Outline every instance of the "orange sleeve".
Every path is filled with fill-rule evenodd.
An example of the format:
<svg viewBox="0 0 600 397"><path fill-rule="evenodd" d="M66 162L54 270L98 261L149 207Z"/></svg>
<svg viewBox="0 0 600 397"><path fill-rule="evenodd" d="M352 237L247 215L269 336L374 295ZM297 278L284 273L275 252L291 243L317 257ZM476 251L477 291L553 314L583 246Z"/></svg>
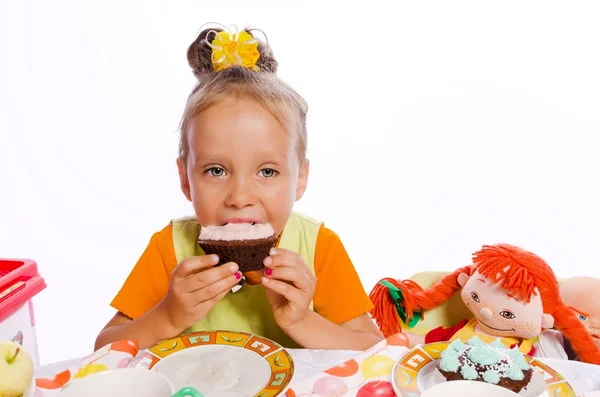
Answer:
<svg viewBox="0 0 600 397"><path fill-rule="evenodd" d="M172 238L172 226L170 224L161 231L153 235L147 247L111 304L112 307L129 317L134 319L146 313L162 300L168 290L171 273L177 265Z"/></svg>
<svg viewBox="0 0 600 397"><path fill-rule="evenodd" d="M317 281L313 302L315 311L324 317L337 324L341 324L369 312L373 307L372 302L365 291L358 275L338 235L326 227L322 226L318 234L315 252L314 268Z"/></svg>

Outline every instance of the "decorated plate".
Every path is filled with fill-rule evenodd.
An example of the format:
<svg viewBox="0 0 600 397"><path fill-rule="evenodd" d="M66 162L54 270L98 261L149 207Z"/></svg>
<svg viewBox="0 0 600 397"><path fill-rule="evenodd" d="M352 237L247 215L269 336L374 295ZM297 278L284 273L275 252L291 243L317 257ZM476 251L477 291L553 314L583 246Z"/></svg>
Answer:
<svg viewBox="0 0 600 397"><path fill-rule="evenodd" d="M273 397L279 395L286 388L293 376L294 368L292 357L278 344L265 338L247 333L223 331L190 333L172 339L166 340L147 350L136 366L149 368L166 376L174 385L177 390L190 385L206 395L225 397Z"/></svg>
<svg viewBox="0 0 600 397"><path fill-rule="evenodd" d="M435 369L441 353L447 348L450 342L440 342L429 344L416 346L408 351L399 361L397 361L392 372L392 384L397 395L401 397L416 397L420 396L422 391L431 386L430 375ZM524 356L534 370L542 377L546 384L546 391L538 397L577 397L570 384L557 372L545 364L529 356Z"/></svg>

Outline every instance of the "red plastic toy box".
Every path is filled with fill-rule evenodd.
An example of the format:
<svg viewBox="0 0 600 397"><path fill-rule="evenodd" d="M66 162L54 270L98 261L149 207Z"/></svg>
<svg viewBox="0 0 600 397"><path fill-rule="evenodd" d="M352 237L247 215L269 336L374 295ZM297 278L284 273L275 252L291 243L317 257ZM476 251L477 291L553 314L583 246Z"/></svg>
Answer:
<svg viewBox="0 0 600 397"><path fill-rule="evenodd" d="M39 358L36 334L34 313L32 300L34 296L46 288L46 283L40 275L35 261L26 259L0 259L0 340L12 340L21 344L31 354L35 365L39 366Z"/></svg>

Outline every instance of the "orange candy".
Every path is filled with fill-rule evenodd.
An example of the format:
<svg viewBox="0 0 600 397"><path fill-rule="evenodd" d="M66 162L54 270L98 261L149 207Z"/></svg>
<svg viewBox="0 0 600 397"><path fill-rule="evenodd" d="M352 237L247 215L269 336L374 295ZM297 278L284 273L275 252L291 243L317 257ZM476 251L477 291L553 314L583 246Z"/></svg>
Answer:
<svg viewBox="0 0 600 397"><path fill-rule="evenodd" d="M347 361L340 365L329 369L325 371L327 374L338 377L348 377L352 376L358 372L359 368L358 363L354 359L350 359L352 360Z"/></svg>

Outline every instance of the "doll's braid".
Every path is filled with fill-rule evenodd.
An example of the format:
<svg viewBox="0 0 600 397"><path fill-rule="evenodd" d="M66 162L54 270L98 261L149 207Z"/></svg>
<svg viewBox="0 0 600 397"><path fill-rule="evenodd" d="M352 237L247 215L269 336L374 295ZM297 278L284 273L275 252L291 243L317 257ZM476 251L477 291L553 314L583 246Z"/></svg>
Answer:
<svg viewBox="0 0 600 397"><path fill-rule="evenodd" d="M405 310L407 318L407 322L414 317L416 311L427 310L433 309L445 302L452 297L455 292L461 288L458 282L458 276L462 273L471 274L471 266L465 266L444 277L430 288L424 290L412 280L404 280L402 281L389 278L383 279L375 286L370 295L372 301L375 307L369 312L386 338L401 331L400 321L396 305L390 294L389 288L382 284L382 281L386 281L401 291L402 301L397 303Z"/></svg>

